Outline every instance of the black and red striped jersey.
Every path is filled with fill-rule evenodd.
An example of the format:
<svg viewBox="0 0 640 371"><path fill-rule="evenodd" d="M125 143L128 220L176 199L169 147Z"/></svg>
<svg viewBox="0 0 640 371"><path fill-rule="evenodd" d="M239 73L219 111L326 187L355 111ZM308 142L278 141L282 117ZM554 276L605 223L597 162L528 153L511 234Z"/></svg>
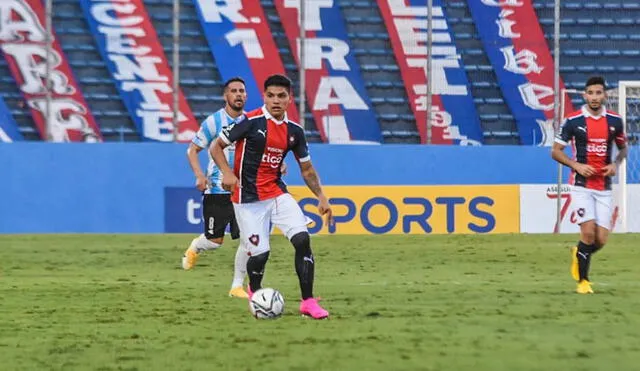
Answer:
<svg viewBox="0 0 640 371"><path fill-rule="evenodd" d="M305 162L311 160L303 128L299 125L287 119L286 114L282 121L276 120L263 106L242 116L233 124L223 129L219 136L228 145L235 143L234 172L239 180L239 185L232 193L231 200L235 203L247 203L274 198L288 191L281 177L281 165L289 150L293 152L298 162Z"/></svg>
<svg viewBox="0 0 640 371"><path fill-rule="evenodd" d="M604 167L611 163L612 143L615 142L618 148L622 148L626 143L622 118L617 114L603 109L599 116L593 116L584 105L580 110L569 115L564 121L555 141L565 146L573 141L573 148L574 160L580 163L591 165L599 173L587 178L572 170L570 184L596 190L611 190L611 178L600 175Z"/></svg>

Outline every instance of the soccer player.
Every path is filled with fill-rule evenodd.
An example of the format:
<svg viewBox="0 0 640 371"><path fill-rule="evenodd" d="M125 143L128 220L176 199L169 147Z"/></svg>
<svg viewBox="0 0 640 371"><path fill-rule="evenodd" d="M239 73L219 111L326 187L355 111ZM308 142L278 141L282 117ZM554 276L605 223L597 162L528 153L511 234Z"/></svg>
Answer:
<svg viewBox="0 0 640 371"><path fill-rule="evenodd" d="M280 229L295 248L295 267L299 282L302 300L299 309L302 314L317 319L327 318L329 314L313 296L314 270L315 259L312 253L306 218L294 198L289 194L281 176L280 166L289 151L293 152L299 164L302 176L309 188L319 200L318 208L321 215L326 215L327 223L333 223L332 210L322 189L318 175L312 165L303 128L288 119L286 112L291 100L291 81L284 75L271 75L264 82L264 106L248 113L245 117L222 131L210 149L213 159L223 173L223 188L233 190L232 200L239 226L242 243L249 247L250 255L247 264L249 279L249 295L260 289L265 267L270 254L269 235L271 222ZM225 148L234 143L236 148L233 171L224 155Z"/></svg>
<svg viewBox="0 0 640 371"><path fill-rule="evenodd" d="M185 252L182 261L183 269L188 270L194 266L201 252L218 249L223 244L226 227L230 225L231 239L239 239L239 232L231 200L231 193L222 187L222 174L209 155L209 161L206 176L201 169L198 157L201 150L208 147L218 136L223 129L227 127L243 114L247 96L244 80L238 76L225 81L223 95L225 106L205 119L196 135L190 144L187 153L188 160L196 178L196 188L203 192L203 207L204 233L193 239L189 247ZM246 273L246 264L248 257L248 250L241 240L236 253L234 267L234 275L229 295L233 297L247 298L248 294L243 288L243 284ZM232 159L234 155L234 147L227 147L222 155Z"/></svg>
<svg viewBox="0 0 640 371"><path fill-rule="evenodd" d="M604 103L606 99L605 82L602 77L597 76L589 78L585 85L583 97L586 103L580 110L569 115L564 121L552 149L552 158L562 164L572 169L571 178L572 189L571 194L575 207L577 222L580 226L580 240L577 247L571 249L572 256L571 271L572 277L578 282L576 292L582 294L594 293L588 277L592 255L604 247L607 241L612 222L612 202L611 177L616 175L617 168L627 155L626 141L622 120L619 115L606 110ZM575 159L571 159L562 151L572 140L575 150ZM619 150L614 162L611 161L613 141Z"/></svg>

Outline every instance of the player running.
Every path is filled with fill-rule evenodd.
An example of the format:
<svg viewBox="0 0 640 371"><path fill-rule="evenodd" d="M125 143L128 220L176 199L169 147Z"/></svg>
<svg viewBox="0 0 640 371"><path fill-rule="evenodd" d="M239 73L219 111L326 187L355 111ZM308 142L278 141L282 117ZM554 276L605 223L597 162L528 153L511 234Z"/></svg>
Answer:
<svg viewBox="0 0 640 371"><path fill-rule="evenodd" d="M201 252L220 248L223 243L226 229L230 225L231 239L239 239L239 232L234 212L230 192L222 188L222 172L217 168L209 153L209 160L206 175L201 170L198 156L202 149L207 148L218 136L222 130L226 128L244 113L244 108L247 97L244 80L239 77L234 77L225 82L223 95L225 102L225 106L205 119L196 135L190 144L187 153L188 160L196 178L196 188L203 192L203 208L204 232L192 240L182 259L182 267L186 270L193 268ZM248 258L248 250L242 239L236 251L234 267L234 275L229 293L231 297L247 298L248 294L243 288L243 284L246 273L246 265ZM225 147L223 156L230 159L234 157L234 146Z"/></svg>
<svg viewBox="0 0 640 371"><path fill-rule="evenodd" d="M317 319L327 318L329 314L313 296L314 270L315 259L312 253L306 218L294 198L289 194L281 176L280 166L289 151L293 152L299 164L302 176L310 190L318 197L320 215L327 215L327 223L333 223L332 211L311 161L303 128L288 119L286 112L291 99L291 81L283 75L271 75L264 83L264 106L248 113L245 117L222 131L210 149L213 159L223 173L223 188L233 190L232 200L240 230L242 243L248 246L250 254L247 264L249 279L249 295L259 289L270 252L269 238L271 222L280 229L295 248L295 267L299 280L302 300L299 309L302 314ZM225 149L235 143L236 148L234 166L232 170L224 153Z"/></svg>
<svg viewBox="0 0 640 371"><path fill-rule="evenodd" d="M603 248L607 241L612 222L612 202L611 177L615 176L618 167L627 155L626 141L622 119L619 115L606 110L603 104L606 99L604 78L598 76L589 78L585 85L583 96L586 103L580 110L571 114L564 121L552 149L552 158L562 164L572 169L570 182L572 185L571 196L574 203L577 222L580 226L580 240L577 247L571 249L572 256L571 271L572 277L578 282L576 292L582 294L594 293L588 277L591 258L593 254ZM573 140L575 159L570 159L562 150ZM619 150L613 164L611 160L613 141Z"/></svg>

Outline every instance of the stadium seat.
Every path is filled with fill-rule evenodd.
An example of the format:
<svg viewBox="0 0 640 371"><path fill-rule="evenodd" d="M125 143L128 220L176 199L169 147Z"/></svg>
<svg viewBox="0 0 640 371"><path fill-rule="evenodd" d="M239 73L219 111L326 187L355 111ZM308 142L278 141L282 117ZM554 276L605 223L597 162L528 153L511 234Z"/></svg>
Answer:
<svg viewBox="0 0 640 371"><path fill-rule="evenodd" d="M561 73L567 87L581 89L587 76L597 73L605 75L614 87L619 80L637 80L640 70L637 60L640 55L640 30L639 1L569 0L561 3ZM369 97L375 105L385 140L411 142L416 140L415 119L406 98L406 89L376 0L342 0L337 3L347 23L347 30L352 53L358 61ZM77 0L54 0L54 27L73 70L98 121L104 120L103 133L117 141L127 135L134 137L137 133L83 18L77 15L84 13ZM452 0L441 3L448 17L448 24L463 60L466 73L474 92L474 101L479 110L485 138L491 144L518 144L518 134L511 114L473 22L467 1ZM221 104L222 81L200 24L193 0L181 0L181 34L184 42L180 45L181 61L181 85L196 117L202 118L209 114L208 106ZM174 47L168 41L172 36L172 12L173 0L144 0L145 4L158 35L162 38L165 54L170 57ZM286 69L290 73L297 68L273 0L260 0ZM551 46L553 42L553 0L545 0L532 3L538 15L545 37ZM0 87L16 85L3 59L0 63ZM13 105L23 97L18 91L0 88L4 98ZM310 124L306 133L312 138L319 139L312 115L308 113ZM16 107L10 108L24 119L30 116L29 110ZM34 126L21 126L20 130L25 133L34 132Z"/></svg>

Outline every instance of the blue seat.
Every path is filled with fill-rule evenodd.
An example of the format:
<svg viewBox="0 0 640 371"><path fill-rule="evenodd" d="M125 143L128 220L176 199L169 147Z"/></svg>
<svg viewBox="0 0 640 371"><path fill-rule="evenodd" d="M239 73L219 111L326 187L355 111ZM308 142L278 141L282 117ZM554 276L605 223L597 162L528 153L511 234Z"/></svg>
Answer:
<svg viewBox="0 0 640 371"><path fill-rule="evenodd" d="M379 24L383 20L379 17L372 17L352 16L348 16L344 18L346 22L353 23L358 24L356 23L375 24Z"/></svg>
<svg viewBox="0 0 640 371"><path fill-rule="evenodd" d="M393 113L384 113L379 115L379 118L383 120L392 121L404 120L409 121L415 120L415 118L413 115L409 115Z"/></svg>
<svg viewBox="0 0 640 371"><path fill-rule="evenodd" d="M352 39L356 39L375 40L388 40L389 38L388 34L386 33L377 33L365 32L362 32L358 33L348 33L348 38Z"/></svg>
<svg viewBox="0 0 640 371"><path fill-rule="evenodd" d="M481 114L479 115L481 120L484 121L488 122L497 121L499 120L499 115L497 114Z"/></svg>
<svg viewBox="0 0 640 371"><path fill-rule="evenodd" d="M351 50L354 54L355 55L394 55L393 51L389 49L373 48L369 49L355 48Z"/></svg>
<svg viewBox="0 0 640 371"><path fill-rule="evenodd" d="M220 87L224 84L223 83L222 81L211 80L207 79L191 79L185 78L187 79L181 79L180 84L186 86L203 86L201 87L210 86L215 86Z"/></svg>

